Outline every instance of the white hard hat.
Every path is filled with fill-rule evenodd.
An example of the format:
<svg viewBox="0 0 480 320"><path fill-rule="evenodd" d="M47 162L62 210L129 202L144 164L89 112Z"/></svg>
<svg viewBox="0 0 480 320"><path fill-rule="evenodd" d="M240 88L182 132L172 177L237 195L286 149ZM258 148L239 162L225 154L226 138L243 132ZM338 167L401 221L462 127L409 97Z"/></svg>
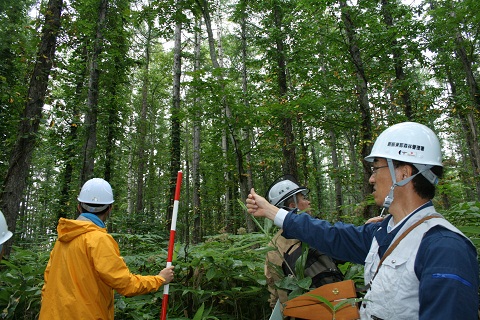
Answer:
<svg viewBox="0 0 480 320"><path fill-rule="evenodd" d="M114 202L112 189L109 183L103 179L99 178L92 178L86 182L83 186L77 199L81 203L84 208L91 212L98 212L104 210L110 204ZM101 206L87 206L82 204L100 205Z"/></svg>
<svg viewBox="0 0 480 320"><path fill-rule="evenodd" d="M305 195L310 191L306 187L300 186L296 183L294 177L290 175L286 175L279 178L272 184L267 192L267 197L269 201L272 205L279 206L283 206L283 202L292 196L298 193L301 193Z"/></svg>
<svg viewBox="0 0 480 320"><path fill-rule="evenodd" d="M440 143L435 133L430 129L424 125L413 122L404 122L392 126L383 131L376 140L369 155L364 159L369 162L373 162L375 158L385 158L410 163L437 166L442 166L442 156Z"/></svg>
<svg viewBox="0 0 480 320"><path fill-rule="evenodd" d="M394 188L405 185L421 173L434 187L438 182L438 178L430 169L434 166L438 166L443 167L442 162L442 156L440 143L435 133L430 129L424 125L413 122L404 122L392 126L383 131L376 140L369 156L365 157L365 161L373 162L375 158L386 158L392 180L392 186L383 203L383 208L389 208L394 199ZM397 182L394 170L394 160L412 164L419 171L409 177Z"/></svg>
<svg viewBox="0 0 480 320"><path fill-rule="evenodd" d="M8 226L7 225L6 220L2 212L0 210L0 246L11 238L13 234L8 230Z"/></svg>

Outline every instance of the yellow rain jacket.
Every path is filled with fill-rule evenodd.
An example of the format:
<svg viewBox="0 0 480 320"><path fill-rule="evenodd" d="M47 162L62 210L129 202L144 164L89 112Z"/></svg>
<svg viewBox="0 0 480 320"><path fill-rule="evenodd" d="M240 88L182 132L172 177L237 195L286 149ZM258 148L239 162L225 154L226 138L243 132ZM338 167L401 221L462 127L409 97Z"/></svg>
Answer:
<svg viewBox="0 0 480 320"><path fill-rule="evenodd" d="M45 283L42 290L42 304L39 319L43 320L68 319L114 319L114 289L120 294L127 296L133 296L147 293L158 290L165 280L160 276L144 276L131 274L120 254L118 245L112 236L108 234L105 228L101 228L89 221L72 220L61 218L57 227L58 238L51 253L44 275Z"/></svg>

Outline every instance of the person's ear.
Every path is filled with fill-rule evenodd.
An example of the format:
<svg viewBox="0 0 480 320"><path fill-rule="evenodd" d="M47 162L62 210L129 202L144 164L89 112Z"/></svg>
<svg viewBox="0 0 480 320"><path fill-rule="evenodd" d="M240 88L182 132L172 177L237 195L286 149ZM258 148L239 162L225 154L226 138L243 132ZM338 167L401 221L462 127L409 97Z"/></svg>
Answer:
<svg viewBox="0 0 480 320"><path fill-rule="evenodd" d="M413 167L409 165L405 165L406 177L408 177L412 176L413 172Z"/></svg>
<svg viewBox="0 0 480 320"><path fill-rule="evenodd" d="M413 168L409 165L403 165L401 168L401 172L403 179L405 179L411 176L413 171Z"/></svg>
<svg viewBox="0 0 480 320"><path fill-rule="evenodd" d="M290 202L288 206L290 209L294 209L295 207L295 203L294 202Z"/></svg>

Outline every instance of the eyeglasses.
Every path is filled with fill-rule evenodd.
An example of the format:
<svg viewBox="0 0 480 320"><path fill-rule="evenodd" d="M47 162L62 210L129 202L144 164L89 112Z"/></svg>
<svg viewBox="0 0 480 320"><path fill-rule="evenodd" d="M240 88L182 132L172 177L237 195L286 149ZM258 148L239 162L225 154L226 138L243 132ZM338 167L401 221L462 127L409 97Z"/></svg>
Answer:
<svg viewBox="0 0 480 320"><path fill-rule="evenodd" d="M376 166L371 166L371 174L374 175L375 175L378 169L385 168L389 166L387 165L383 165L385 166L381 166L375 167Z"/></svg>

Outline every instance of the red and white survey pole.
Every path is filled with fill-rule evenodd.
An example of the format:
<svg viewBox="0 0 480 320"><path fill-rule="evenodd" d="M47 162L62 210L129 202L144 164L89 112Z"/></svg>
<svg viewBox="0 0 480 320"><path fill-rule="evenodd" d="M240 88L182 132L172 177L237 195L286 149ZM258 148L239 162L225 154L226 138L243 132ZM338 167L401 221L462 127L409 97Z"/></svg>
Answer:
<svg viewBox="0 0 480 320"><path fill-rule="evenodd" d="M172 217L169 243L168 250L167 263L166 267L170 267L172 264L174 247L176 228L176 224L177 218L180 193L182 178L182 171L178 171L176 184L176 188L174 197L174 201ZM169 291L169 284L165 284L164 287L162 306L161 320L166 320L168 303Z"/></svg>

